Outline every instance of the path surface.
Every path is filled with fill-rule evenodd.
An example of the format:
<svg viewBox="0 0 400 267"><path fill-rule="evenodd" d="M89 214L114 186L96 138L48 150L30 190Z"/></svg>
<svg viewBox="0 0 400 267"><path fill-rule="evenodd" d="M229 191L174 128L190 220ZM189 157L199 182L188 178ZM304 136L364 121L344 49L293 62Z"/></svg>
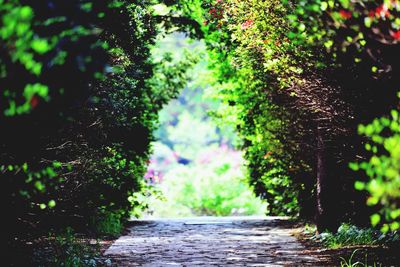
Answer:
<svg viewBox="0 0 400 267"><path fill-rule="evenodd" d="M303 245L296 240L291 234L290 224L282 218L271 217L267 218L242 217L212 218L201 218L166 220L140 220L132 222L125 235L119 238L105 253L106 257L111 258L114 266L185 266L189 267L200 266L320 266L318 259L308 254Z"/></svg>

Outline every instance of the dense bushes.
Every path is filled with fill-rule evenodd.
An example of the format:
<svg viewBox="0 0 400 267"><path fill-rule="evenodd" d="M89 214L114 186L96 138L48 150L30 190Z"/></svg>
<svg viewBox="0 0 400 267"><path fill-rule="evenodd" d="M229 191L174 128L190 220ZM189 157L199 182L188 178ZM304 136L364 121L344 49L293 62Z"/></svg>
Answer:
<svg viewBox="0 0 400 267"><path fill-rule="evenodd" d="M274 214L289 213L312 217L316 213L319 230L336 230L341 221L352 220L357 223L364 224L373 210L365 207L365 194L354 190L354 182L361 177L349 169L348 163L369 156L363 149L365 139L357 134L358 124L370 122L374 118L388 112L397 105L396 94L399 82L399 64L392 58L399 52L398 37L398 19L399 5L398 1L292 1L208 1L202 5L204 12L202 16L192 16L203 23L203 28L213 61L212 66L216 75L215 95L226 104L219 117L227 118L235 124L244 143L250 180L258 193L266 198ZM395 212L396 208L387 203L388 210ZM192 1L193 8L199 8L199 2ZM398 146L392 142L393 149Z"/></svg>
<svg viewBox="0 0 400 267"><path fill-rule="evenodd" d="M129 217L132 207L141 205L131 196L141 191L149 153L150 145L157 120L157 111L184 86L187 77L186 72L193 64L192 60L185 58L178 62L171 62L167 57L154 63L151 58L150 49L161 29L162 18L152 10L154 2L104 1L43 1L36 3L15 0L0 2L1 22L0 26L1 82L2 93L0 97L1 110L0 119L1 129L0 158L2 182L2 194L5 198L5 207L9 210L6 217L7 241L11 247L20 241L40 235L46 235L48 231L62 229L68 226L74 229L116 235L122 228L121 224ZM176 21L170 25L185 26Z"/></svg>

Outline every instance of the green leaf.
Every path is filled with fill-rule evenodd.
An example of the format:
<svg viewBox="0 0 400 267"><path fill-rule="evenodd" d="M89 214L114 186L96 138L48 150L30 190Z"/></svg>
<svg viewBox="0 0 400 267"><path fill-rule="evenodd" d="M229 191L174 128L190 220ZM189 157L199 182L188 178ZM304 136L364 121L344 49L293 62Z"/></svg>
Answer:
<svg viewBox="0 0 400 267"><path fill-rule="evenodd" d="M396 230L400 229L400 223L398 222L392 222L390 225L391 232L392 231L398 231Z"/></svg>
<svg viewBox="0 0 400 267"><path fill-rule="evenodd" d="M45 190L45 186L42 182L38 181L36 181L34 185L35 185L36 189L40 191L40 192L44 192Z"/></svg>
<svg viewBox="0 0 400 267"><path fill-rule="evenodd" d="M333 45L334 44L332 40L329 40L325 42L324 45L327 49L330 49Z"/></svg>
<svg viewBox="0 0 400 267"><path fill-rule="evenodd" d="M376 197L369 197L367 201L367 204L371 206L376 205L379 201L380 200Z"/></svg>
<svg viewBox="0 0 400 267"><path fill-rule="evenodd" d="M339 0L339 1L344 8L348 9L349 7L350 0Z"/></svg>
<svg viewBox="0 0 400 267"><path fill-rule="evenodd" d="M355 189L357 190L361 190L360 191L365 189L365 183L364 183L360 181L356 181L354 187L355 185Z"/></svg>
<svg viewBox="0 0 400 267"><path fill-rule="evenodd" d="M372 226L375 226L380 222L381 218L379 214L373 214L370 218L370 219Z"/></svg>
<svg viewBox="0 0 400 267"><path fill-rule="evenodd" d="M36 52L40 54L43 54L49 51L51 48L47 41L48 40L42 39L34 39L31 43L31 48Z"/></svg>
<svg viewBox="0 0 400 267"><path fill-rule="evenodd" d="M323 12L324 11L328 8L328 3L326 2L321 2L320 8Z"/></svg>
<svg viewBox="0 0 400 267"><path fill-rule="evenodd" d="M305 31L306 27L303 23L298 26L298 30L301 32Z"/></svg>
<svg viewBox="0 0 400 267"><path fill-rule="evenodd" d="M26 20L31 19L33 16L33 11L31 7L28 6L24 6L20 8L19 13L21 19Z"/></svg>
<svg viewBox="0 0 400 267"><path fill-rule="evenodd" d="M391 113L393 120L398 120L399 118L398 111L396 110L391 110Z"/></svg>
<svg viewBox="0 0 400 267"><path fill-rule="evenodd" d="M54 208L56 206L56 202L54 200L50 200L48 203L49 208Z"/></svg>
<svg viewBox="0 0 400 267"><path fill-rule="evenodd" d="M349 168L353 170L354 171L358 171L359 169L359 165L356 163L352 162L350 163L349 164Z"/></svg>
<svg viewBox="0 0 400 267"><path fill-rule="evenodd" d="M380 231L381 229L381 232L386 233L389 231L389 226L386 224L385 224L381 227Z"/></svg>
<svg viewBox="0 0 400 267"><path fill-rule="evenodd" d="M368 28L370 28L372 23L372 19L369 17L365 17L364 20L364 25Z"/></svg>
<svg viewBox="0 0 400 267"><path fill-rule="evenodd" d="M400 209L396 209L398 210L394 210L390 212L390 215L391 219L398 219L396 218L400 217Z"/></svg>

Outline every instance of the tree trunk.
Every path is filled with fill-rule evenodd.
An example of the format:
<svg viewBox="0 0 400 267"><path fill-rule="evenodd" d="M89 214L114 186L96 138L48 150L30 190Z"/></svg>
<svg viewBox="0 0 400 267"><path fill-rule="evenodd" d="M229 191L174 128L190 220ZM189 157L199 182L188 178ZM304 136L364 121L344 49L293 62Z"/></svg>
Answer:
<svg viewBox="0 0 400 267"><path fill-rule="evenodd" d="M339 225L340 218L340 206L335 207L335 203L340 203L339 199L340 197L339 190L335 190L338 188L334 183L335 175L335 169L328 166L334 167L335 164L333 151L327 147L327 145L321 132L318 129L317 136L317 173L317 212L316 217L317 229L319 233L325 231L336 232Z"/></svg>

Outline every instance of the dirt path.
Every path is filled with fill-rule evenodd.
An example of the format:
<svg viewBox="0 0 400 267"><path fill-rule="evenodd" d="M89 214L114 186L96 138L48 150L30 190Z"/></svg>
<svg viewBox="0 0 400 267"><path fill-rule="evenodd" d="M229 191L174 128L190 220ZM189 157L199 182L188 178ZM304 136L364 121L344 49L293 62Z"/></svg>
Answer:
<svg viewBox="0 0 400 267"><path fill-rule="evenodd" d="M275 217L265 218L244 217L210 218L202 218L167 220L140 220L132 222L125 235L121 237L105 252L105 256L111 258L114 266L185 266L189 267L198 266L323 266L315 256L310 256L302 245L291 234L291 224L284 219Z"/></svg>

